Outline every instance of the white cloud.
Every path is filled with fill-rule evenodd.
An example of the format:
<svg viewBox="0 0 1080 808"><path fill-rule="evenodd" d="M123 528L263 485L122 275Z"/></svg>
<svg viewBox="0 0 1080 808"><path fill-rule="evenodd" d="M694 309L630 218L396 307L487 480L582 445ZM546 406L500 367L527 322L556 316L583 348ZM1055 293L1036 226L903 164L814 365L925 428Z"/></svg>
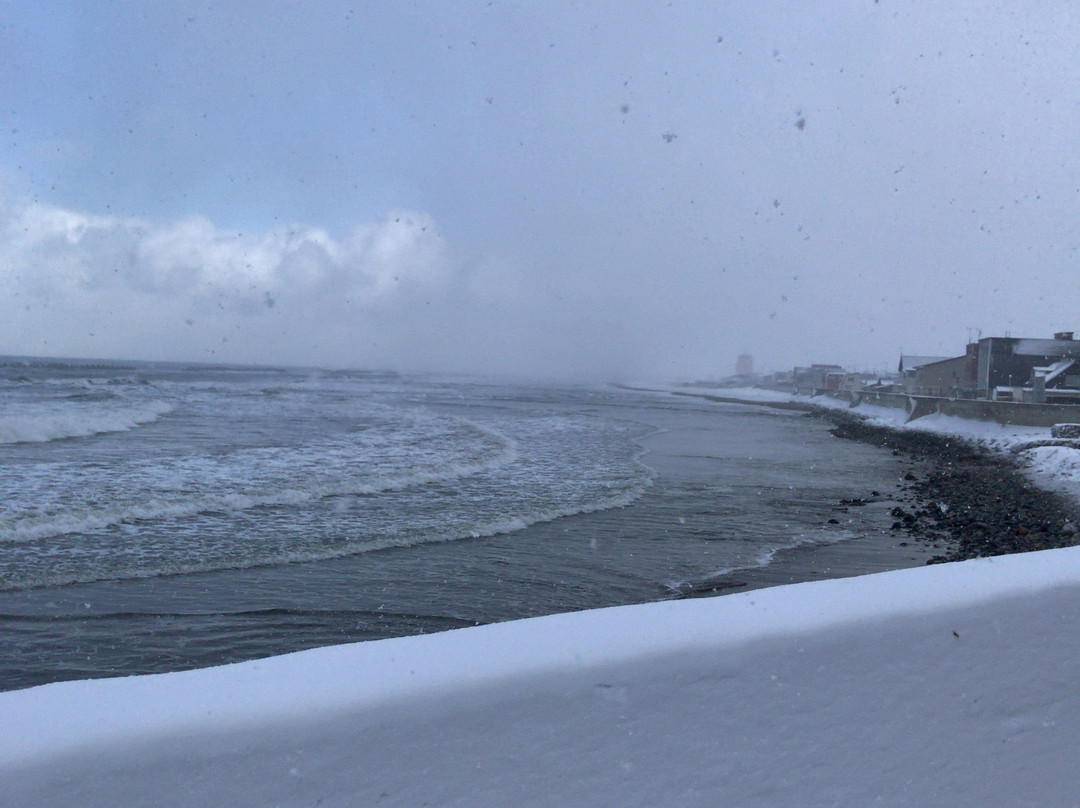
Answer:
<svg viewBox="0 0 1080 808"><path fill-rule="evenodd" d="M667 355L690 337L690 354L703 353L694 346L712 342L707 329L693 327L658 294L642 305L633 282L610 283L590 272L590 256L576 256L575 271L555 271L548 265L519 256L480 253L466 261L446 242L430 214L406 210L389 212L378 221L358 224L341 237L312 226L277 227L261 232L229 232L202 215L164 222L99 215L39 204L12 205L0 206L0 353L13 354L437 370L604 379L676 370Z"/></svg>
<svg viewBox="0 0 1080 808"><path fill-rule="evenodd" d="M437 298L444 293L452 272L447 247L429 214L412 211L391 212L378 222L358 225L344 238L336 239L323 229L303 226L281 227L259 233L226 232L201 215L163 223L91 214L38 204L8 207L0 231L0 333L6 352L146 356L197 358L211 352L216 358L243 361L365 362L365 352L323 347L310 355L291 350L286 358L275 352L289 342L321 345L320 331L339 342L342 326L363 330L365 319L380 311L384 318L418 294Z"/></svg>
<svg viewBox="0 0 1080 808"><path fill-rule="evenodd" d="M326 287L343 288L359 303L394 294L405 283L438 284L446 275L445 247L429 215L412 212L393 213L377 223L357 226L346 238L337 241L320 228L293 226L253 234L223 231L203 216L195 216L162 224L86 214L37 204L29 205L10 217L0 239L3 250L0 271L6 283L29 294L76 294L125 285L135 291L163 297L222 294L244 298L299 288L310 294Z"/></svg>

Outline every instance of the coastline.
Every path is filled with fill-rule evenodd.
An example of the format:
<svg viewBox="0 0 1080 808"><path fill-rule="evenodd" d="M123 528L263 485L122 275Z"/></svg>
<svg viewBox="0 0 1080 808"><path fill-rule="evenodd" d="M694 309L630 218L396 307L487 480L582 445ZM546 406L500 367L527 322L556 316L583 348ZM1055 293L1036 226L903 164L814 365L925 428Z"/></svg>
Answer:
<svg viewBox="0 0 1080 808"><path fill-rule="evenodd" d="M981 448L945 433L878 425L889 415L757 397L705 396L753 421L735 432L722 430L713 406L652 410L651 405L633 417L651 425L642 447L657 478L640 499L624 507L575 515L484 538L403 547L306 564L298 571L288 565L139 579L98 582L0 595L0 622L26 646L0 666L0 690L61 680L172 671L277 655L323 645L441 632L448 629L636 603L696 598L924 566L929 563L1076 544L1064 527L1076 509L1069 497L1040 489L1025 480L1008 450L1017 436L991 436ZM796 456L803 469L796 490L785 477L770 477L774 461L787 472Z"/></svg>
<svg viewBox="0 0 1080 808"><path fill-rule="evenodd" d="M905 458L910 468L891 498L902 502L890 511L894 519L889 529L829 544L805 544L778 550L764 566L734 570L695 585L686 596L705 597L774 586L861 575L939 563L1073 546L1080 543L1080 504L1061 493L1040 487L1026 477L1013 457L961 437L871 423L867 418L852 411L793 401L775 401L679 391L676 395L699 397L716 402L804 411L809 417L824 418L833 424L831 432L836 438L877 445ZM871 498L854 504L871 505Z"/></svg>
<svg viewBox="0 0 1080 808"><path fill-rule="evenodd" d="M836 543L777 550L770 565L738 573L744 583L728 597L687 599L578 611L376 642L348 643L200 670L63 683L0 694L0 719L23 730L0 741L0 792L10 804L49 806L138 804L205 805L227 795L241 805L493 805L711 803L742 805L835 804L838 792L857 804L928 805L968 798L978 803L1068 805L1077 789L1073 760L1080 709L1071 644L1080 618L1080 548L912 568L916 551L936 552L933 532L953 508L931 509L926 497L942 472L986 466L1001 486L1028 487L1004 476L997 456L946 437L926 440L822 415L799 425L830 440L824 420L835 424L834 438L911 441L910 454L881 445L898 479L865 500L829 500L821 510L886 527ZM851 444L839 453L870 468L879 450ZM895 509L911 515L894 528L884 521Z"/></svg>

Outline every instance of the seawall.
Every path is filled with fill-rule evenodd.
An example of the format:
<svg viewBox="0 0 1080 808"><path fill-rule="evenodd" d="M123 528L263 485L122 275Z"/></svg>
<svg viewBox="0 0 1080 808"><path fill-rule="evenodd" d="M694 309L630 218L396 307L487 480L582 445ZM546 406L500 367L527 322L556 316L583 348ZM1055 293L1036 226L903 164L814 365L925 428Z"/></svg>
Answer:
<svg viewBox="0 0 1080 808"><path fill-rule="evenodd" d="M1062 423L1080 423L1080 405L1039 404L988 400L984 399L961 399L859 391L828 391L826 395L848 401L853 406L862 403L901 408L908 412L908 422L930 414L938 413L970 419L995 422L1009 425L1047 427Z"/></svg>

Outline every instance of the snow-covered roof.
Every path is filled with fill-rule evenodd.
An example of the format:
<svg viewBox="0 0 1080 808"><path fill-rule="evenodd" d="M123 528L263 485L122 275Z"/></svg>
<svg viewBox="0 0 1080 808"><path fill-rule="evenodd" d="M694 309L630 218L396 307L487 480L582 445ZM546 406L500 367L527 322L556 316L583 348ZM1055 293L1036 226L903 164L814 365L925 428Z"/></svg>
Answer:
<svg viewBox="0 0 1080 808"><path fill-rule="evenodd" d="M1056 340L1022 338L1016 340L1012 350L1015 355L1080 357L1080 340Z"/></svg>
<svg viewBox="0 0 1080 808"><path fill-rule="evenodd" d="M937 362L944 361L953 357L928 356L922 355L900 355L899 372L903 372L906 370L911 370L919 367Z"/></svg>
<svg viewBox="0 0 1080 808"><path fill-rule="evenodd" d="M1074 365L1076 360L1070 359L1063 359L1045 367L1037 367L1033 369L1037 372L1043 372L1047 383L1051 382L1064 372Z"/></svg>

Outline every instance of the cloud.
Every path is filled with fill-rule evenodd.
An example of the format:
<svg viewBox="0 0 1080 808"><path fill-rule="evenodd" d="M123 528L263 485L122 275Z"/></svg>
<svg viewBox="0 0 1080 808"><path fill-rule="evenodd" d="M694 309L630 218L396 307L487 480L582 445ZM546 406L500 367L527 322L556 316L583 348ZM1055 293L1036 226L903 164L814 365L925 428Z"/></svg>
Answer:
<svg viewBox="0 0 1080 808"><path fill-rule="evenodd" d="M620 313L619 296L566 274L551 274L523 257L482 253L466 259L454 253L431 216L419 211L392 211L337 238L323 228L297 225L256 232L227 231L202 215L161 222L94 214L34 203L0 206L0 352L12 354L360 367L610 378L636 368L634 341L626 337L632 315Z"/></svg>
<svg viewBox="0 0 1080 808"><path fill-rule="evenodd" d="M5 207L0 228L0 290L3 294L1 335L9 352L96 355L102 350L156 358L214 358L241 361L363 362L373 358L369 352L328 343L327 336L340 340L343 330L361 334L375 322L393 322L395 312L415 308L415 298L440 299L448 293L454 271L446 244L429 214L413 211L392 211L376 222L357 225L341 239L317 227L289 226L256 233L225 231L201 215L161 223L92 214L39 204Z"/></svg>
<svg viewBox="0 0 1080 808"><path fill-rule="evenodd" d="M609 257L554 244L545 260L523 252L471 251L446 239L431 214L413 210L390 211L376 221L357 224L338 237L324 228L295 224L251 233L222 228L203 215L163 221L100 215L38 203L6 206L0 198L0 352L10 354L430 370L603 380L709 372L718 341L718 319L704 287L695 306L684 303L675 285L628 270L614 275L595 270Z"/></svg>
<svg viewBox="0 0 1080 808"><path fill-rule="evenodd" d="M222 297L236 304L288 292L312 295L343 292L362 305L393 295L405 284L439 284L446 275L445 245L429 215L412 212L392 213L376 224L359 225L343 239L335 240L323 229L307 227L282 227L256 234L223 231L203 216L194 216L164 224L92 215L34 203L11 215L0 239L4 255L0 269L6 283L27 294L72 296L122 289L158 297Z"/></svg>

